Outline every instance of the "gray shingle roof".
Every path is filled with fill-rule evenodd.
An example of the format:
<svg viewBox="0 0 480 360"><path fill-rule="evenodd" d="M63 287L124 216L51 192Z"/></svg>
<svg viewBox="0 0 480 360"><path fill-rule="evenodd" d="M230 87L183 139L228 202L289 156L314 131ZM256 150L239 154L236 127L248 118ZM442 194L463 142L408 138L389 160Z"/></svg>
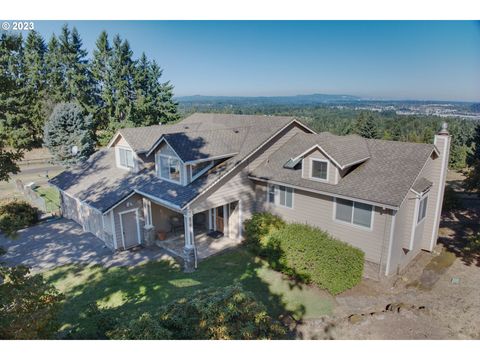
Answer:
<svg viewBox="0 0 480 360"><path fill-rule="evenodd" d="M297 134L288 141L274 153L264 162L250 173L254 177L333 194L341 195L396 207L400 205L422 169L424 164L434 149L434 144L419 144L380 140L364 139L370 158L359 165L353 166L351 171L339 180L338 184L329 184L302 178L300 169L288 169L283 166L287 160L294 157L308 149L312 136L308 134Z"/></svg>
<svg viewBox="0 0 480 360"><path fill-rule="evenodd" d="M370 157L370 154L365 139L357 135L337 136L328 132L324 132L319 134L305 134L304 139L305 143L312 147L316 145L320 146L324 152L336 162L342 169L347 166L360 162Z"/></svg>
<svg viewBox="0 0 480 360"><path fill-rule="evenodd" d="M413 185L412 188L415 192L419 193L419 194L424 192L430 188L433 184L431 181L423 177L417 179Z"/></svg>
<svg viewBox="0 0 480 360"><path fill-rule="evenodd" d="M289 117L207 114L194 114L178 124L131 129L123 129L119 132L125 136L126 141L137 151L149 147L142 144L142 138L147 142L155 143L162 135L168 133L167 141L174 143L177 151L186 159L193 160L208 154L218 154L235 149L236 154L223 163L221 169L213 169L186 186L182 186L162 180L154 174L153 163L149 163L147 168L136 174L116 167L114 148L101 150L93 155L83 164L63 172L49 182L71 195L104 212L131 193L136 190L180 207L184 206L229 170L235 166L278 131L294 119ZM191 150L192 141L202 142L197 153ZM213 131L207 131L208 126L212 127ZM159 137L155 140L153 134ZM239 130L235 133L232 129Z"/></svg>

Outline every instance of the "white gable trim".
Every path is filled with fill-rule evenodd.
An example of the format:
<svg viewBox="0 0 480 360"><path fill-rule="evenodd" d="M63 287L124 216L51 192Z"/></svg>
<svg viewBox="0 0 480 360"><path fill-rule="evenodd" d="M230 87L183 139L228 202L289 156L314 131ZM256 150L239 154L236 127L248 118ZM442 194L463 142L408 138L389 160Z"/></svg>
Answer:
<svg viewBox="0 0 480 360"><path fill-rule="evenodd" d="M132 146L131 146L122 134L118 131L117 132L110 141L107 146L107 149L111 148L113 144L117 139L120 135L123 138L133 152L136 153Z"/></svg>
<svg viewBox="0 0 480 360"><path fill-rule="evenodd" d="M364 158L354 162L342 166L318 144L315 144L315 145L305 151L299 155L294 158L294 160L296 160L302 157L303 157L310 152L316 149L320 151L326 155L336 166L342 170L353 165L363 162L369 159L369 157Z"/></svg>

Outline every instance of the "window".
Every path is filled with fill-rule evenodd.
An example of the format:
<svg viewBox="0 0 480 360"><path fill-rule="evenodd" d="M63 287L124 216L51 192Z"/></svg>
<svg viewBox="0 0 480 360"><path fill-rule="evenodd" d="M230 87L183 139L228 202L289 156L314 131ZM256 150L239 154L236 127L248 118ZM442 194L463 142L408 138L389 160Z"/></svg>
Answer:
<svg viewBox="0 0 480 360"><path fill-rule="evenodd" d="M293 208L293 189L289 187L272 185L268 185L268 202L274 204L280 205L289 208Z"/></svg>
<svg viewBox="0 0 480 360"><path fill-rule="evenodd" d="M164 179L170 180L176 182L180 182L180 162L177 158L163 155L159 155L159 159L160 177Z"/></svg>
<svg viewBox="0 0 480 360"><path fill-rule="evenodd" d="M373 206L367 204L336 198L336 208L335 219L341 221L368 228L371 228Z"/></svg>
<svg viewBox="0 0 480 360"><path fill-rule="evenodd" d="M417 224L421 222L425 217L426 216L426 212L427 206L428 196L427 196L420 200L418 212Z"/></svg>
<svg viewBox="0 0 480 360"><path fill-rule="evenodd" d="M328 176L328 161L324 160L311 159L311 178L322 180L327 180Z"/></svg>
<svg viewBox="0 0 480 360"><path fill-rule="evenodd" d="M131 150L124 148L118 148L119 160L119 162L120 166L128 168L134 168L133 152Z"/></svg>

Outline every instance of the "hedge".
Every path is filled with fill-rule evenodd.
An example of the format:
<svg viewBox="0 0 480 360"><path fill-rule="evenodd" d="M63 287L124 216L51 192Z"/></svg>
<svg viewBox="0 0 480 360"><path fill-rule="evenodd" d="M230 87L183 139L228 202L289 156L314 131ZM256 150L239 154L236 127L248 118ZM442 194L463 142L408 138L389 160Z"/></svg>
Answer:
<svg viewBox="0 0 480 360"><path fill-rule="evenodd" d="M272 264L283 272L297 277L307 282L311 282L335 295L353 287L361 281L364 263L364 253L358 249L334 238L326 232L311 226L293 223L272 232L268 240L269 260Z"/></svg>
<svg viewBox="0 0 480 360"><path fill-rule="evenodd" d="M284 227L286 224L284 220L277 216L267 212L253 214L253 216L245 221L245 244L250 250L258 255L267 256L266 252L268 245L268 237L272 231L277 230Z"/></svg>
<svg viewBox="0 0 480 360"><path fill-rule="evenodd" d="M38 220L38 210L25 201L19 200L9 201L0 203L0 231L11 237L15 236L16 232L21 229L35 224Z"/></svg>

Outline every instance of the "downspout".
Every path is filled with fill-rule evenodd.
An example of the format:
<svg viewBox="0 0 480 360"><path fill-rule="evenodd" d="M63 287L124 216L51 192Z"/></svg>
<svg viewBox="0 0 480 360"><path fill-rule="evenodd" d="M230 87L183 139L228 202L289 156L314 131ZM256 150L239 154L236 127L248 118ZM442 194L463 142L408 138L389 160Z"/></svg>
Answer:
<svg viewBox="0 0 480 360"><path fill-rule="evenodd" d="M393 246L393 240L395 228L395 224L397 211L394 211L392 217L392 219L390 231L390 235L388 251L386 267L385 272L385 276L388 276L388 272L390 267L391 257L392 250Z"/></svg>

